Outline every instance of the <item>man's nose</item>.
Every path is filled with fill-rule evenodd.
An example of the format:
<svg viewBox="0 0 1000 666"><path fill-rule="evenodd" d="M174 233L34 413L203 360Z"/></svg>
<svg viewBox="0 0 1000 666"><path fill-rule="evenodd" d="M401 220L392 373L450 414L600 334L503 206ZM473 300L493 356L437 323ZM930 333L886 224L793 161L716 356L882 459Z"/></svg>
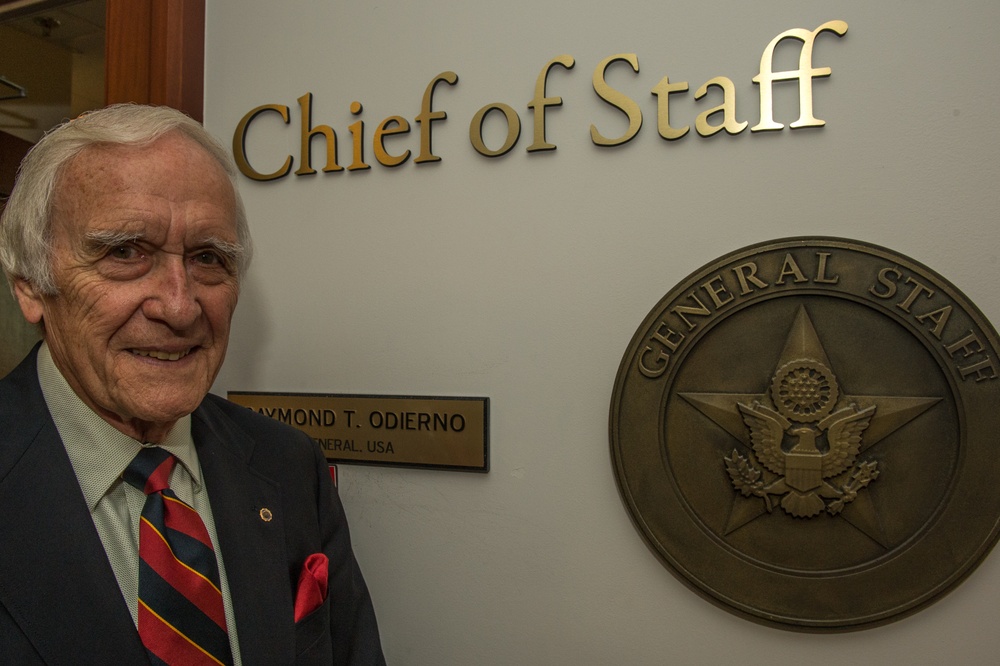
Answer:
<svg viewBox="0 0 1000 666"><path fill-rule="evenodd" d="M188 272L184 256L168 254L161 257L152 270L150 283L151 291L144 300L143 313L147 318L162 321L174 330L183 330L194 324L201 315L202 309L197 296L197 283Z"/></svg>

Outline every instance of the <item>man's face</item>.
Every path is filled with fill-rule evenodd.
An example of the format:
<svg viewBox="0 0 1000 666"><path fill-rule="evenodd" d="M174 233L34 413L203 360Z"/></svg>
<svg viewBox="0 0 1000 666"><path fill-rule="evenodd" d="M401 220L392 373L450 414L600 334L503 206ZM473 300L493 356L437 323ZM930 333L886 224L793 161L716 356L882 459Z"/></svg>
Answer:
<svg viewBox="0 0 1000 666"><path fill-rule="evenodd" d="M221 167L197 144L176 131L145 147L99 146L86 149L66 166L57 184L52 221L52 270L59 294L45 297L21 281L16 286L19 302L28 321L44 320L44 336L57 366L83 401L118 429L140 440L159 441L177 419L193 411L210 388L225 356L231 318L238 298L238 271L227 245L238 243L232 185Z"/></svg>

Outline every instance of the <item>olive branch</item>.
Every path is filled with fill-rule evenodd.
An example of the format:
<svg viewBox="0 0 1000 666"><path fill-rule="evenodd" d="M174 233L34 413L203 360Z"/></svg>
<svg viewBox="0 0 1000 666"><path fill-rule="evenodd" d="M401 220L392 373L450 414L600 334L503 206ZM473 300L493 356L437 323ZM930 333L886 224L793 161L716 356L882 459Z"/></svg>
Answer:
<svg viewBox="0 0 1000 666"><path fill-rule="evenodd" d="M877 462L873 461L858 463L849 482L843 485L841 489L842 496L828 505L827 510L831 515L835 515L842 511L845 505L853 501L857 496L858 491L864 488L879 476L879 471L877 468Z"/></svg>
<svg viewBox="0 0 1000 666"><path fill-rule="evenodd" d="M772 505L768 494L764 489L764 483L761 479L761 471L755 468L750 461L734 449L730 457L724 457L727 471L733 485L744 497L757 496L763 498L768 512L772 511Z"/></svg>

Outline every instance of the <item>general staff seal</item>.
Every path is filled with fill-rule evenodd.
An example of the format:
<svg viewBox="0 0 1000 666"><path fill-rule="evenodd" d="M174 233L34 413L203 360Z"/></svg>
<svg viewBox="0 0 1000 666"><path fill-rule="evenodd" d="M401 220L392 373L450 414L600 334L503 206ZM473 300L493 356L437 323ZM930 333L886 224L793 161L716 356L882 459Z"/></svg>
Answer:
<svg viewBox="0 0 1000 666"><path fill-rule="evenodd" d="M928 267L885 248L842 238L789 238L742 248L700 269L671 290L647 316L626 350L615 383L610 416L611 452L620 492L638 529L673 571L705 596L737 614L782 628L819 631L868 628L924 608L962 581L988 553L1000 534L1000 457L995 453L1000 425L1000 347L995 329L961 292Z"/></svg>

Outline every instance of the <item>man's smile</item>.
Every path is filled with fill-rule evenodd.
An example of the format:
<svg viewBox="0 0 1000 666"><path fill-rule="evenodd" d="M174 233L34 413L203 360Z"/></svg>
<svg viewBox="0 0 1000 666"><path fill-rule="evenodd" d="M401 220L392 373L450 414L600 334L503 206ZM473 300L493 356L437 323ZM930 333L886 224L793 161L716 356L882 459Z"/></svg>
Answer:
<svg viewBox="0 0 1000 666"><path fill-rule="evenodd" d="M193 348L189 348L182 351L173 352L158 350L147 350L131 349L131 353L138 356L154 358L158 360L169 361L177 361L191 353Z"/></svg>

